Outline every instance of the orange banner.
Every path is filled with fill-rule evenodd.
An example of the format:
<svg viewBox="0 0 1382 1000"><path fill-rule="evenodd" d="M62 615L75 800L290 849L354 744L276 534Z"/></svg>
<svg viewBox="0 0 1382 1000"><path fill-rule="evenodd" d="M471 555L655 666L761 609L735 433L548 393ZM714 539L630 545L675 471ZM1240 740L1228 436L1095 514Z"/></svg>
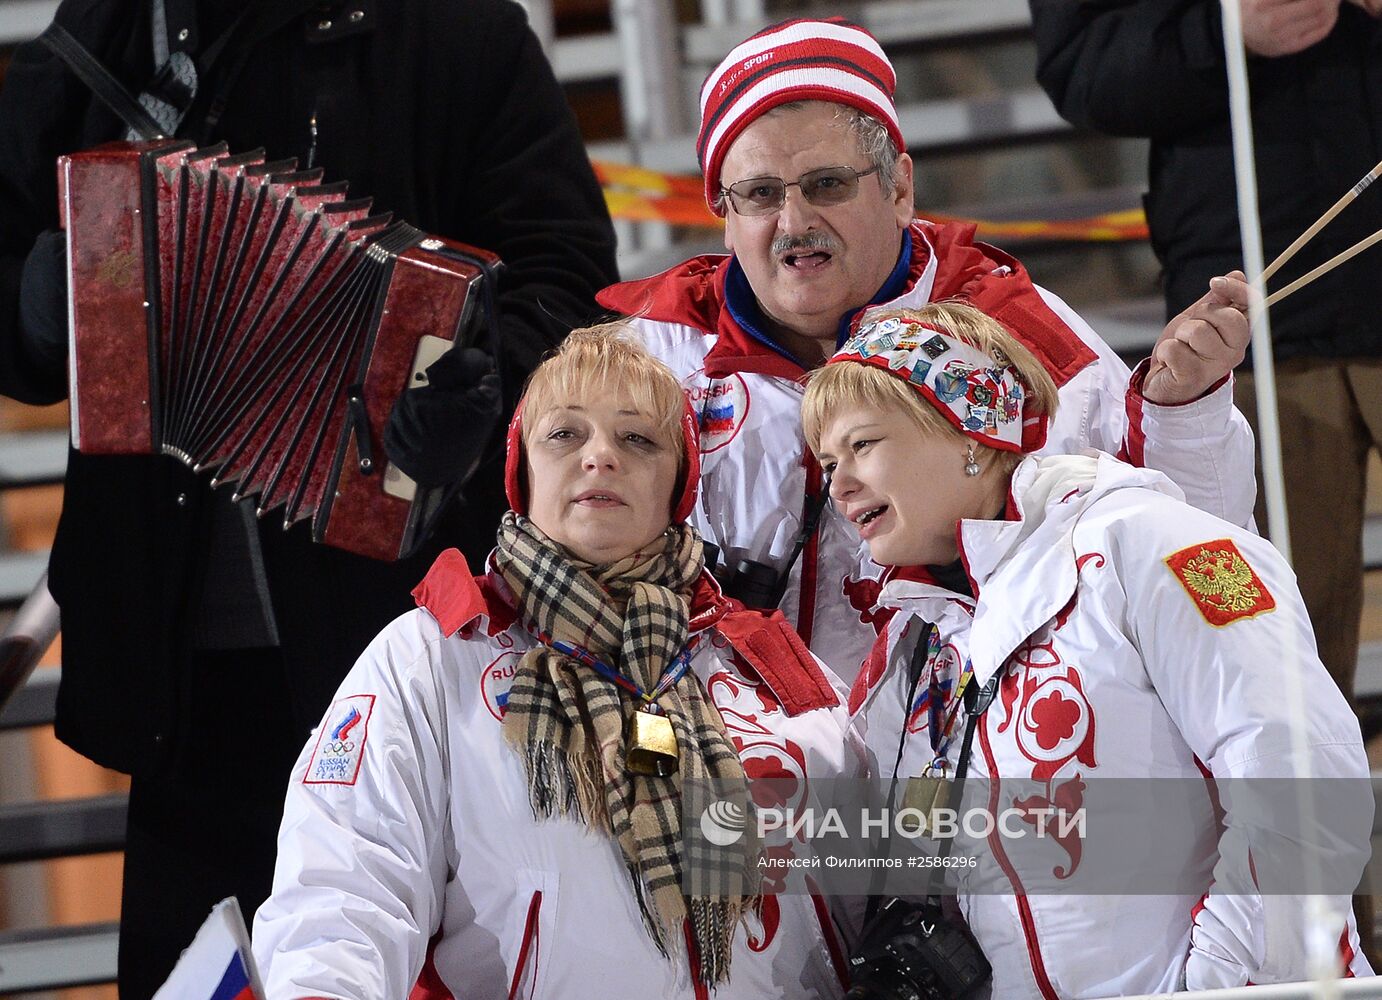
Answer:
<svg viewBox="0 0 1382 1000"><path fill-rule="evenodd" d="M700 178L665 174L644 168L596 161L593 166L604 191L607 206L613 218L634 221L652 221L697 228L720 228L724 223L709 210L704 201L703 189ZM997 220L969 219L929 211L925 217L934 222L971 222L977 225L977 237L990 241L1039 240L1078 242L1144 241L1148 236L1146 220L1140 207L1077 219Z"/></svg>

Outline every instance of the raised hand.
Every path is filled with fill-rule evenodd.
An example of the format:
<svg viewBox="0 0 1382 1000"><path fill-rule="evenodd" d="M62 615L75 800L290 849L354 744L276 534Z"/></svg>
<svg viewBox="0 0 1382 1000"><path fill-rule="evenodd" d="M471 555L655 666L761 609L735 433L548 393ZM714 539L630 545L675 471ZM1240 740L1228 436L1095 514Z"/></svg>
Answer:
<svg viewBox="0 0 1382 1000"><path fill-rule="evenodd" d="M1204 394L1241 362L1250 341L1250 331L1247 313L1251 290L1242 271L1233 271L1229 275L1212 278L1208 292L1167 324L1154 348L1149 369L1142 386L1142 395L1150 402L1166 405L1188 402Z"/></svg>

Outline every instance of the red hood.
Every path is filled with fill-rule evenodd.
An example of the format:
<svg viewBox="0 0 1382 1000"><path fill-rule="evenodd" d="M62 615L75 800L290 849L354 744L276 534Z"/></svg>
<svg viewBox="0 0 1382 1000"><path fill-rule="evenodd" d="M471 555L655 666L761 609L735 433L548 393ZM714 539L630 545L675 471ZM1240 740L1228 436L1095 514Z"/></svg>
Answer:
<svg viewBox="0 0 1382 1000"><path fill-rule="evenodd" d="M472 625L483 616L488 619L486 634L495 636L507 629L516 619L516 612L506 597L495 585L495 578L488 575L472 576L465 558L459 550L451 548L440 553L424 578L411 592L416 605L425 610L436 620L444 635L448 637Z"/></svg>
<svg viewBox="0 0 1382 1000"><path fill-rule="evenodd" d="M1093 351L1049 308L1034 287L1024 266L1015 258L991 246L974 242L975 224L964 223L933 224L919 220L911 225L912 255L906 290L913 288L931 259L926 240L935 248L938 260L931 301L956 298L969 302L1013 329L1051 372L1059 387L1097 358ZM725 282L730 256L701 254L652 277L611 285L596 295L599 304L625 316L642 316L655 321L682 324L714 334L717 339L706 359L706 375L714 378L736 373L756 373L796 380L805 370L758 341L741 328L725 306ZM993 273L1000 267L1009 269L1003 274Z"/></svg>
<svg viewBox="0 0 1382 1000"><path fill-rule="evenodd" d="M610 285L597 293L596 300L601 306L625 316L639 316L658 321L682 323L707 331L716 331L723 303L724 273L730 259L727 254L708 254L693 257L657 275Z"/></svg>
<svg viewBox="0 0 1382 1000"><path fill-rule="evenodd" d="M690 259L656 276L612 285L597 294L598 303L623 315L642 316L650 320L687 325L716 335L716 341L706 358L705 371L710 378L724 377L734 373L753 373L795 380L805 374L803 368L754 338L738 324L725 304L725 283L731 258L727 255L702 255Z"/></svg>
<svg viewBox="0 0 1382 1000"><path fill-rule="evenodd" d="M1043 363L1059 388L1098 357L1093 350L1048 306L1032 282L1026 268L1016 258L992 246L974 241L976 226L971 223L933 224L919 221L913 225L914 254L922 258L926 250L919 246L919 229L928 235L936 249L939 264L930 300L958 299L969 303L1007 326ZM1003 274L993 273L1000 267L1009 269Z"/></svg>

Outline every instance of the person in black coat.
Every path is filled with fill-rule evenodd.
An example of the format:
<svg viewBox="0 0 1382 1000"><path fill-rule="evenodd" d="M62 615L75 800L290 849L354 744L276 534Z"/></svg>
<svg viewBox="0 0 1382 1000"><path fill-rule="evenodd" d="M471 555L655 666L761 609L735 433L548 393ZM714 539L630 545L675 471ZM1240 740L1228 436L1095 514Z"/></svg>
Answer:
<svg viewBox="0 0 1382 1000"><path fill-rule="evenodd" d="M1150 137L1151 145L1146 211L1153 248L1164 267L1166 310L1172 316L1198 297L1207 279L1242 264L1219 0L1030 0L1038 55L1038 79L1062 115L1073 123L1114 135ZM1352 698L1361 608L1361 536L1368 452L1382 443L1382 302L1372 280L1382 253L1375 247L1272 307L1271 320L1280 401L1293 560L1326 666L1347 697ZM1242 0L1264 254L1269 263L1382 158L1382 2L1371 0ZM1382 227L1382 194L1370 190L1333 221L1271 279L1276 289ZM1255 422L1251 375L1238 377L1238 406ZM1266 524L1259 490L1259 526Z"/></svg>
<svg viewBox="0 0 1382 1000"><path fill-rule="evenodd" d="M504 504L497 440L514 399L499 400L487 355L456 351L432 367L431 387L406 393L388 427L390 457L427 485L450 482L483 460L421 554L390 565L311 543L304 523L285 533L275 517L257 525L245 509L170 458L69 455L63 511L51 558L49 584L63 615L63 665L55 729L62 740L98 763L132 774L120 943L121 996L146 998L155 991L215 901L235 893L248 919L270 888L276 831L291 763L357 654L391 618L411 607L409 592L441 548L455 545L478 567L491 546ZM505 264L499 287L504 395L514 394L545 352L594 313L593 292L616 279L613 232L572 114L521 9L510 0L271 0L63 0L55 18L146 106L181 119L175 134L205 144L224 139L234 153L263 146L271 158L296 157L422 229L495 251ZM0 92L0 392L26 403L47 404L66 397L66 337L59 236L42 234L56 227L55 157L127 135L125 125L45 47L32 42L16 50ZM155 11L167 29L154 35Z"/></svg>

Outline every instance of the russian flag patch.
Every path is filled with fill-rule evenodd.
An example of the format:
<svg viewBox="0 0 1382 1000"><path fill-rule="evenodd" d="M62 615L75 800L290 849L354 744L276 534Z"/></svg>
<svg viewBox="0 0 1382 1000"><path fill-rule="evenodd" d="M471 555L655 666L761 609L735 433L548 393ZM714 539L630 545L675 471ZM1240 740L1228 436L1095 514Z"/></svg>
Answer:
<svg viewBox="0 0 1382 1000"><path fill-rule="evenodd" d="M355 784L362 761L370 717L375 701L375 695L359 694L340 699L333 704L318 732L318 740L302 780L304 784Z"/></svg>

